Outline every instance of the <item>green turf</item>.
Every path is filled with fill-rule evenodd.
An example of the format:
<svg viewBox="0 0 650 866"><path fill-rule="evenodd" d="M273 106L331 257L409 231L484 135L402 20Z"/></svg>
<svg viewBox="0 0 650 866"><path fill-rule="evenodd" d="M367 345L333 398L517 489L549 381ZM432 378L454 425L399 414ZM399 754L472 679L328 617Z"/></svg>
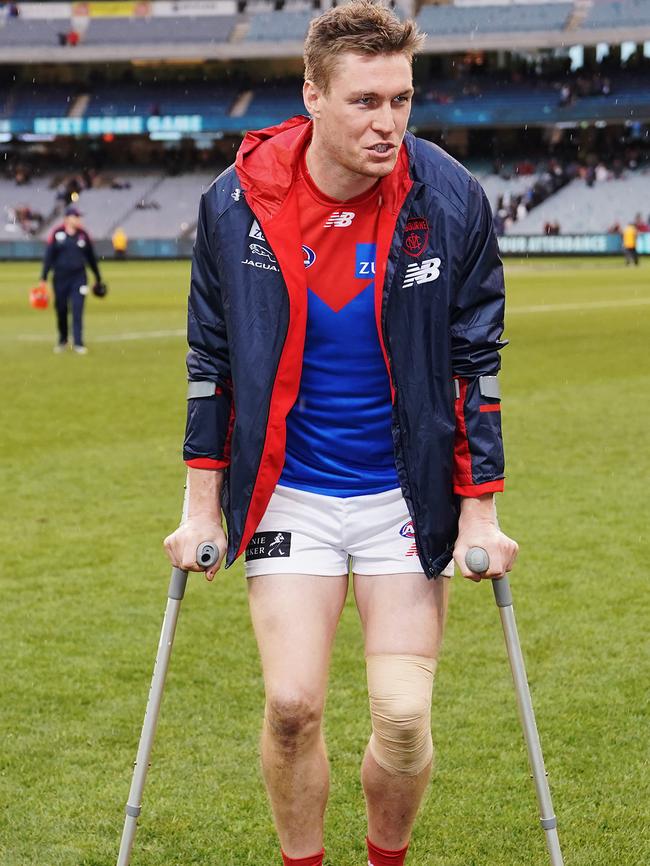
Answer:
<svg viewBox="0 0 650 866"><path fill-rule="evenodd" d="M29 309L26 292L37 274L37 265L0 263L0 369L2 378L0 684L0 865L5 866L109 866L114 863L166 595L168 568L159 543L178 518L184 473L180 455L184 412L184 313L189 263L107 264L103 270L112 290L106 300L89 299L86 319L89 356L53 356L53 312ZM568 866L640 866L650 861L649 685L647 562L650 299L648 263L633 271L610 262L508 262L510 301L503 379L508 481L499 509L504 527L522 546L513 584L518 619ZM270 866L279 860L257 762L262 686L239 564L211 586L193 578L183 606L132 866ZM409 863L421 866L543 866L547 863L497 613L488 587L457 580L433 706L438 772L414 835ZM351 602L344 611L335 651L326 724L333 768L326 837L328 866L364 866L364 816L357 768L368 733L360 628Z"/></svg>

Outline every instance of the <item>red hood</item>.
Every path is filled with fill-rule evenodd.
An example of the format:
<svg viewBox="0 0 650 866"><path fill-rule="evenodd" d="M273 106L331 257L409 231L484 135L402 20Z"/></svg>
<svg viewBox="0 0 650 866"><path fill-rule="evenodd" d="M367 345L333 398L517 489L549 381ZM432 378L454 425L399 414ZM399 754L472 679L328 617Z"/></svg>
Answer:
<svg viewBox="0 0 650 866"><path fill-rule="evenodd" d="M237 153L235 167L249 206L261 220L269 220L279 211L287 196L300 163L300 157L312 138L312 121L304 116L296 116L276 126L247 133ZM383 205L396 213L411 184L406 146L402 144L395 169L381 183Z"/></svg>

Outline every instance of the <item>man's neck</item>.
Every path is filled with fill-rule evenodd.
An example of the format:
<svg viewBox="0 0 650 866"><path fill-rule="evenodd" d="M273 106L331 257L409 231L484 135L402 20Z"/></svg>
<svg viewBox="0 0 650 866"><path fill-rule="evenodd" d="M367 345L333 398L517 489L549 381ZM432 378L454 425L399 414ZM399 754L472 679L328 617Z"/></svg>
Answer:
<svg viewBox="0 0 650 866"><path fill-rule="evenodd" d="M377 178L369 177L353 172L339 165L332 160L312 141L307 150L305 158L307 169L314 183L321 192L330 198L340 201L345 201L357 197L372 188L377 183Z"/></svg>

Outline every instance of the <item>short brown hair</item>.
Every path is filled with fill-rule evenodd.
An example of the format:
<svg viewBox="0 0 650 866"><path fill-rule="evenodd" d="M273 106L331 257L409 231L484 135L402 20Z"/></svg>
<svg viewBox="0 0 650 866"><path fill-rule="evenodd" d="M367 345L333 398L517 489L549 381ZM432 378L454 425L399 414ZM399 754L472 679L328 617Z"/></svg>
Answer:
<svg viewBox="0 0 650 866"><path fill-rule="evenodd" d="M328 88L331 75L339 55L347 51L368 56L384 54L404 54L411 60L416 52L420 49L425 37L420 31L416 23L412 20L400 21L391 10L373 0L352 0L352 2L333 8L311 21L304 48L305 80L309 80L324 91Z"/></svg>

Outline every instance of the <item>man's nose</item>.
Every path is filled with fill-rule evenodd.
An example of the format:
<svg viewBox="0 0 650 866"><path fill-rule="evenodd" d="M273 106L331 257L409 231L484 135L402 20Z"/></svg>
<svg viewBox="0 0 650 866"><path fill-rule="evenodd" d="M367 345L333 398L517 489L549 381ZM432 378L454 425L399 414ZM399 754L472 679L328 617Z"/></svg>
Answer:
<svg viewBox="0 0 650 866"><path fill-rule="evenodd" d="M396 126L392 111L392 107L390 103L384 103L377 111L373 118L373 129L378 132L389 134L395 130Z"/></svg>

